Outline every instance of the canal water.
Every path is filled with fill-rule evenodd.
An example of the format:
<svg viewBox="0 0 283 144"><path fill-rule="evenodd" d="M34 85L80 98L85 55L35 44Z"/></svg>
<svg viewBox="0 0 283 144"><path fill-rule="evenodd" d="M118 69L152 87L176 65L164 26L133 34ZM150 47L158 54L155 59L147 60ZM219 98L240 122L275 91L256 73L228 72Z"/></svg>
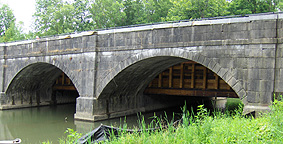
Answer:
<svg viewBox="0 0 283 144"><path fill-rule="evenodd" d="M125 118L119 118L102 121L94 122L74 121L73 117L75 112L75 104L69 104L67 105L47 106L43 107L29 108L0 111L0 140L11 140L17 138L22 139L22 144L37 144L45 141L52 141L53 144L59 143L58 139L66 136L65 132L67 128L71 128L79 132L84 134L99 126L101 124L108 125L112 125L118 127L124 125ZM126 117L127 126L130 128L138 126L138 119L137 115L135 115ZM153 120L153 113L148 113L144 115L147 123ZM164 114L164 110L154 114L158 116ZM168 119L172 119L172 114L168 114ZM172 109L170 109L168 113L171 113Z"/></svg>

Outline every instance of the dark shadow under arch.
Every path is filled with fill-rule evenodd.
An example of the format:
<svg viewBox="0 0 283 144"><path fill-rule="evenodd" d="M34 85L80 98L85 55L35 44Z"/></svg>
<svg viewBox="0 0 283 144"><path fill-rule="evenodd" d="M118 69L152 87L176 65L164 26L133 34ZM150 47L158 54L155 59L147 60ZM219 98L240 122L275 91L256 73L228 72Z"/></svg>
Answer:
<svg viewBox="0 0 283 144"><path fill-rule="evenodd" d="M132 114L139 111L151 111L156 109L160 109L176 105L181 106L184 104L184 100L188 100L188 99L178 95L172 96L155 96L145 95L144 92L147 87L152 80L160 73L166 69L177 64L188 61L188 60L183 58L171 56L158 56L154 57L148 58L137 62L129 66L116 75L106 86L103 90L97 100L105 101L106 113L110 115L116 112L120 112L132 110ZM178 101L174 102L174 99L178 99Z"/></svg>
<svg viewBox="0 0 283 144"><path fill-rule="evenodd" d="M54 91L54 85L56 81L60 76L64 72L57 67L48 63L38 62L39 63L34 63L27 66L17 73L9 85L6 91L6 104L15 105L20 107L22 105L29 106L29 105L33 106L48 105L53 104L59 102L54 100L54 96L58 95L57 91ZM78 98L78 93L74 87L73 92L67 93L73 97L69 100L65 100L61 99L60 103L66 103L75 102L77 96Z"/></svg>

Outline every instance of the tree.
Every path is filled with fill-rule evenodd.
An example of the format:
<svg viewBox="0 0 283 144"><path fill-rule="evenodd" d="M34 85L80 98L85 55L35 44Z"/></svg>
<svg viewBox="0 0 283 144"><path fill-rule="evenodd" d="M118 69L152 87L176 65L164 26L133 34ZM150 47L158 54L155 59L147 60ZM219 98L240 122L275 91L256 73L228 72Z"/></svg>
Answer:
<svg viewBox="0 0 283 144"><path fill-rule="evenodd" d="M173 3L169 0L143 0L144 5L145 7L144 11L145 11L144 19L145 23L147 23L160 22L164 20L162 18L166 17L169 11L169 10L173 5Z"/></svg>
<svg viewBox="0 0 283 144"><path fill-rule="evenodd" d="M169 12L165 20L179 20L188 19L203 18L210 17L223 16L228 14L227 8L228 4L229 3L225 0L178 0L174 1L172 0L173 6L169 11Z"/></svg>
<svg viewBox="0 0 283 144"><path fill-rule="evenodd" d="M79 13L77 11L76 13L75 5L71 4L67 2L63 2L63 0L37 0L36 3L36 11L34 15L33 16L35 19L35 27L37 35L41 36L52 35L60 34L65 33L69 33L77 31L79 29L77 24L79 20L75 19L79 17L75 15Z"/></svg>
<svg viewBox="0 0 283 144"><path fill-rule="evenodd" d="M0 38L0 42L9 42L14 41L21 40L25 39L25 34L23 34L22 25L23 27L23 22L20 22L19 25L16 25L15 22L12 22L9 27L6 31L4 35L1 37Z"/></svg>
<svg viewBox="0 0 283 144"><path fill-rule="evenodd" d="M91 4L91 7L90 12L92 16L93 23L95 28L106 28L120 26L124 25L125 13L126 12L123 12L124 5L122 0L95 0L93 4Z"/></svg>
<svg viewBox="0 0 283 144"><path fill-rule="evenodd" d="M85 31L90 30L94 28L94 24L93 24L91 15L90 10L91 5L90 0L75 0L75 2L71 4L73 5L75 9L74 18L75 19L74 22L76 31Z"/></svg>
<svg viewBox="0 0 283 144"><path fill-rule="evenodd" d="M237 15L252 14L259 13L270 12L274 12L278 11L278 8L280 8L280 0L234 0L229 4L229 8L228 9L230 13L230 15Z"/></svg>
<svg viewBox="0 0 283 144"><path fill-rule="evenodd" d="M4 4L0 9L0 42L7 42L19 40L25 39L25 35L23 34L22 25L23 27L23 22L20 22L17 26L15 22L16 20L12 10L8 7L10 6Z"/></svg>
<svg viewBox="0 0 283 144"><path fill-rule="evenodd" d="M9 28L11 25L11 24L15 22L15 17L12 11L9 7L8 5L4 4L0 9L0 37L4 35L5 35L5 33Z"/></svg>
<svg viewBox="0 0 283 144"><path fill-rule="evenodd" d="M277 6L280 11L283 11L283 1L280 1Z"/></svg>

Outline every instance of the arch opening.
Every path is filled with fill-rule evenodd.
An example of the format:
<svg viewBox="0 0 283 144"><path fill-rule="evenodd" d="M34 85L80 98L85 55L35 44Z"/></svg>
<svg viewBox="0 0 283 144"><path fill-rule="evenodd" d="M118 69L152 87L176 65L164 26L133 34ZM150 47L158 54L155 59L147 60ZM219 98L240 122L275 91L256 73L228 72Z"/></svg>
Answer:
<svg viewBox="0 0 283 144"><path fill-rule="evenodd" d="M168 56L158 56L156 57L148 58L133 64L123 70L112 79L102 91L98 99L105 102L106 111L105 112L109 118L117 117L120 112L121 116L129 114L134 114L137 112L147 112L175 107L180 109L186 103L187 105L194 106L205 104L212 108L218 102L219 107L223 107L223 102L227 98L239 98L232 88L221 78L214 72L201 64L184 58Z"/></svg>
<svg viewBox="0 0 283 144"><path fill-rule="evenodd" d="M47 63L40 62L29 65L21 70L13 79L9 85L6 91L6 99L3 105L2 104L2 109L19 108L24 107L28 107L49 105L64 104L71 103L75 103L77 98L79 94L74 85L67 75L61 70L55 66Z"/></svg>

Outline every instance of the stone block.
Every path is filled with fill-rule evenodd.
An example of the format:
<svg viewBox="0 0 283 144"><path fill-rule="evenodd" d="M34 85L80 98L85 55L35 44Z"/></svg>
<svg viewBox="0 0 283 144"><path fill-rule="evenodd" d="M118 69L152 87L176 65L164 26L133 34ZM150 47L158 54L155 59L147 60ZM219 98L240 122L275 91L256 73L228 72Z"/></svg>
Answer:
<svg viewBox="0 0 283 144"><path fill-rule="evenodd" d="M258 68L269 69L273 69L275 65L275 59L273 58L262 58L261 60L257 62L257 66Z"/></svg>
<svg viewBox="0 0 283 144"><path fill-rule="evenodd" d="M275 38L276 36L276 29L267 29L263 30L250 30L250 38L253 39L268 38Z"/></svg>
<svg viewBox="0 0 283 144"><path fill-rule="evenodd" d="M232 77L227 81L226 81L229 86L232 87L237 83L237 80L233 77Z"/></svg>
<svg viewBox="0 0 283 144"><path fill-rule="evenodd" d="M203 64L203 62L205 58L204 56L200 55L199 55L198 59L196 61L201 64Z"/></svg>
<svg viewBox="0 0 283 144"><path fill-rule="evenodd" d="M247 90L250 91L260 91L260 80L253 80L251 78L247 84Z"/></svg>
<svg viewBox="0 0 283 144"><path fill-rule="evenodd" d="M283 58L276 58L276 68L278 69L282 69L283 67Z"/></svg>
<svg viewBox="0 0 283 144"><path fill-rule="evenodd" d="M233 85L235 86L232 86L232 89L237 93L243 88L241 83L238 81Z"/></svg>
<svg viewBox="0 0 283 144"><path fill-rule="evenodd" d="M259 69L259 78L262 80L274 80L274 69ZM283 75L283 70L282 73Z"/></svg>
<svg viewBox="0 0 283 144"><path fill-rule="evenodd" d="M274 68L274 64L275 60L272 58L263 58L257 57L259 58L251 58L247 59L248 63L248 68L262 68L260 69Z"/></svg>
<svg viewBox="0 0 283 144"><path fill-rule="evenodd" d="M274 87L273 88L274 84L274 81L268 80L260 80L259 83L259 91L264 92L272 92Z"/></svg>
<svg viewBox="0 0 283 144"><path fill-rule="evenodd" d="M276 81L275 84L275 90L273 91L278 92L282 92L283 90L283 86L282 88L283 84L283 81Z"/></svg>
<svg viewBox="0 0 283 144"><path fill-rule="evenodd" d="M248 78L248 70L246 69L236 69L236 71L235 75L234 75L236 79L238 79L247 80Z"/></svg>
<svg viewBox="0 0 283 144"><path fill-rule="evenodd" d="M217 74L218 74L218 77L219 75L222 79L223 77L227 72L229 70L226 68L221 68Z"/></svg>
<svg viewBox="0 0 283 144"><path fill-rule="evenodd" d="M270 92L259 92L260 103L262 104L266 104L270 105L272 102L272 94L274 93Z"/></svg>
<svg viewBox="0 0 283 144"><path fill-rule="evenodd" d="M233 74L229 71L227 71L227 73L221 78L227 83L233 76Z"/></svg>
<svg viewBox="0 0 283 144"><path fill-rule="evenodd" d="M234 59L232 58L222 58L219 64L222 66L220 67L226 68L230 68L234 67Z"/></svg>
<svg viewBox="0 0 283 144"><path fill-rule="evenodd" d="M243 100L244 99L246 99L247 94L245 90L243 89L242 89L237 93L239 98Z"/></svg>
<svg viewBox="0 0 283 144"><path fill-rule="evenodd" d="M258 103L261 101L259 100L260 96L259 93L252 91L247 91L247 101L250 103Z"/></svg>
<svg viewBox="0 0 283 144"><path fill-rule="evenodd" d="M211 60L210 59L205 57L203 63L202 64L203 66L208 67L208 63L209 64Z"/></svg>
<svg viewBox="0 0 283 144"><path fill-rule="evenodd" d="M216 73L217 75L218 73L221 68L221 66L217 63L213 62L214 61L213 59L209 64L209 68L213 70L212 71ZM214 67L213 64L213 63L214 63Z"/></svg>
<svg viewBox="0 0 283 144"><path fill-rule="evenodd" d="M275 49L264 49L263 47L262 52L262 57L273 57L271 58L275 57Z"/></svg>
<svg viewBox="0 0 283 144"><path fill-rule="evenodd" d="M248 68L248 64L250 65L250 63L248 63L248 62L248 58L236 58L235 61L235 67L243 69L247 69Z"/></svg>
<svg viewBox="0 0 283 144"><path fill-rule="evenodd" d="M260 78L259 73L259 69L247 69L248 71L248 77L246 78L253 80L259 80Z"/></svg>
<svg viewBox="0 0 283 144"><path fill-rule="evenodd" d="M252 48L248 49L245 49L245 56L250 57L262 57L263 53L263 52L260 48L256 49L250 49Z"/></svg>

